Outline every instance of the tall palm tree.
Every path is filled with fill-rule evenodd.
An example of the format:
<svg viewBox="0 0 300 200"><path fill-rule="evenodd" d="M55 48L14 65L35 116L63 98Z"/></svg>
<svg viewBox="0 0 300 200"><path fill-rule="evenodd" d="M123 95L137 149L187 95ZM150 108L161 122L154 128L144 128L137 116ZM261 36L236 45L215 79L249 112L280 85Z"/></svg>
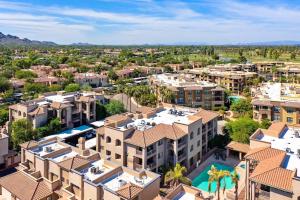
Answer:
<svg viewBox="0 0 300 200"><path fill-rule="evenodd" d="M224 192L226 188L226 183L224 178L227 176L230 176L230 172L226 170L218 170L213 164L208 172L209 177L208 182L208 187L209 193L211 190L211 186L213 182L216 182L217 184L217 188L218 198L216 199L220 200L220 195L221 183L222 178L224 182L223 191Z"/></svg>
<svg viewBox="0 0 300 200"><path fill-rule="evenodd" d="M235 169L234 171L231 175L232 184L233 182L235 185L235 200L239 199L238 198L238 188L239 176L237 172L236 171Z"/></svg>
<svg viewBox="0 0 300 200"><path fill-rule="evenodd" d="M184 176L184 175L187 171L186 167L182 166L178 163L177 163L174 168L169 170L165 175L165 183L170 183L171 186L177 186L181 183L188 184L186 185L191 185L191 180Z"/></svg>

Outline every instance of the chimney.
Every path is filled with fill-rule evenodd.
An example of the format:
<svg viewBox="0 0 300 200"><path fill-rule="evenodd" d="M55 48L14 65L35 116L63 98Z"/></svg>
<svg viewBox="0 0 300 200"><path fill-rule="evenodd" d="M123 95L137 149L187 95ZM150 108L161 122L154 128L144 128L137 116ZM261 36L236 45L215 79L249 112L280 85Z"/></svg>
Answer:
<svg viewBox="0 0 300 200"><path fill-rule="evenodd" d="M78 140L79 149L83 151L85 150L85 138L84 137L80 137Z"/></svg>

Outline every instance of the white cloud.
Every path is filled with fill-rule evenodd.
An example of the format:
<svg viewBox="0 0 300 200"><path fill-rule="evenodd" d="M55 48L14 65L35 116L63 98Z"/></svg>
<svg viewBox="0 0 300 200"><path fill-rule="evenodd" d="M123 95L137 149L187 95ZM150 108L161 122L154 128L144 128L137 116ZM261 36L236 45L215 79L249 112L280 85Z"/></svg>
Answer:
<svg viewBox="0 0 300 200"><path fill-rule="evenodd" d="M151 0L135 0L137 8L140 12L132 13L123 13L103 10L87 9L68 7L46 7L35 5L12 3L5 9L11 11L4 13L0 13L0 25L5 30L13 31L17 35L25 35L32 39L46 39L62 43L75 42L87 42L101 44L134 44L157 43L179 43L190 42L223 43L279 40L300 40L300 35L298 34L300 30L300 10L280 5L272 5L274 6L243 3L231 0L227 0L217 3L209 1L208 2L202 1L200 6L210 8L212 12L203 13L196 9L197 3L190 4L179 1L160 1L159 3ZM4 7L5 1L0 0L0 9ZM31 12L27 7L31 8Z"/></svg>

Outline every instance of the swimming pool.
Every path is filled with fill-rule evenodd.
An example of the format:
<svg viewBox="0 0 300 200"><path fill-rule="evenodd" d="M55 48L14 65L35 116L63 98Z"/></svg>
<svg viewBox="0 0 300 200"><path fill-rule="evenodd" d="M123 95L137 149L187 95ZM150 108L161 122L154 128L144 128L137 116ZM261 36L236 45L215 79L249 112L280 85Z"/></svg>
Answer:
<svg viewBox="0 0 300 200"><path fill-rule="evenodd" d="M234 169L233 167L225 165L218 163L214 163L206 167L196 178L192 180L192 186L196 187L201 190L208 192L208 181L209 177L208 172L211 168L212 165L213 165L219 170L227 170L233 173ZM225 177L226 187L226 189L230 189L233 188L234 185L230 177ZM216 182L213 182L211 185L211 192L215 192L216 190ZM221 187L222 189L224 185L224 181L222 179L221 183Z"/></svg>
<svg viewBox="0 0 300 200"><path fill-rule="evenodd" d="M230 101L231 102L233 103L240 100L241 99L243 98L239 96L230 96L228 97Z"/></svg>

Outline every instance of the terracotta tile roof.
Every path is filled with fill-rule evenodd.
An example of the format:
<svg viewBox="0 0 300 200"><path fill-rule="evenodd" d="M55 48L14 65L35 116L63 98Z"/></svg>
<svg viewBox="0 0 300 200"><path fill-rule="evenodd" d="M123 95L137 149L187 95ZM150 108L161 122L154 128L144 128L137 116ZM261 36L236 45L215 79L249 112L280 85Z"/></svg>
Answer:
<svg viewBox="0 0 300 200"><path fill-rule="evenodd" d="M272 106L274 105L270 102L272 101L266 100L253 100L252 103L254 105L268 106Z"/></svg>
<svg viewBox="0 0 300 200"><path fill-rule="evenodd" d="M39 107L38 106L35 110L27 114L32 115L40 115L45 113L43 108Z"/></svg>
<svg viewBox="0 0 300 200"><path fill-rule="evenodd" d="M121 121L125 121L125 120L129 119L129 118L126 113L122 114L113 115L109 117L105 118L105 123L113 123Z"/></svg>
<svg viewBox="0 0 300 200"><path fill-rule="evenodd" d="M136 130L130 138L125 140L127 143L142 147L146 147L164 138L168 138L174 140L182 137L187 134L181 129L175 125L158 124L152 128L142 131Z"/></svg>
<svg viewBox="0 0 300 200"><path fill-rule="evenodd" d="M79 101L86 102L90 102L94 101L94 98L91 96L80 96Z"/></svg>
<svg viewBox="0 0 300 200"><path fill-rule="evenodd" d="M204 89L200 86L187 86L189 87L185 87L184 90L200 90Z"/></svg>
<svg viewBox="0 0 300 200"><path fill-rule="evenodd" d="M250 149L250 146L248 144L238 143L240 142L231 141L226 147L235 151L236 151L244 153L248 153Z"/></svg>
<svg viewBox="0 0 300 200"><path fill-rule="evenodd" d="M287 125L285 123L281 122L274 122L276 123L272 123L272 124L267 130L263 130L263 133L267 135L279 138L281 134L287 127Z"/></svg>
<svg viewBox="0 0 300 200"><path fill-rule="evenodd" d="M47 197L53 193L43 180L39 180L39 181L35 180L22 172L17 172L6 176L0 179L0 185L13 194L19 199L24 200L36 200L43 199Z"/></svg>
<svg viewBox="0 0 300 200"><path fill-rule="evenodd" d="M118 195L122 196L124 198L129 200L135 198L143 189L140 187L136 185L131 183L127 183L127 184L123 186L117 191L116 191Z"/></svg>
<svg viewBox="0 0 300 200"><path fill-rule="evenodd" d="M66 108L71 106L71 105L67 103L53 102L51 105L51 107L57 109L61 109Z"/></svg>
<svg viewBox="0 0 300 200"><path fill-rule="evenodd" d="M289 101L281 103L281 106L288 107L299 108L300 106L300 102L294 101Z"/></svg>
<svg viewBox="0 0 300 200"><path fill-rule="evenodd" d="M258 161L261 161L269 158L274 157L280 154L285 154L285 151L280 150L269 147L265 147L267 148L259 148L251 150L245 155L245 158Z"/></svg>
<svg viewBox="0 0 300 200"><path fill-rule="evenodd" d="M66 160L64 160L58 163L59 166L67 170L75 169L82 166L89 164L89 161L85 159L78 156L76 156L71 158L70 158Z"/></svg>
<svg viewBox="0 0 300 200"><path fill-rule="evenodd" d="M194 116L200 117L202 118L202 122L205 123L206 123L218 117L220 115L216 112L202 109L199 109L201 110L193 115Z"/></svg>
<svg viewBox="0 0 300 200"><path fill-rule="evenodd" d="M277 167L255 176L251 176L249 179L256 182L266 185L268 185L275 188L289 192L291 192L293 191L292 182L292 178L294 173L293 171L278 167Z"/></svg>
<svg viewBox="0 0 300 200"><path fill-rule="evenodd" d="M31 141L30 141L20 144L21 147L25 149L28 149L37 145L38 145L38 142L37 142L33 140Z"/></svg>

